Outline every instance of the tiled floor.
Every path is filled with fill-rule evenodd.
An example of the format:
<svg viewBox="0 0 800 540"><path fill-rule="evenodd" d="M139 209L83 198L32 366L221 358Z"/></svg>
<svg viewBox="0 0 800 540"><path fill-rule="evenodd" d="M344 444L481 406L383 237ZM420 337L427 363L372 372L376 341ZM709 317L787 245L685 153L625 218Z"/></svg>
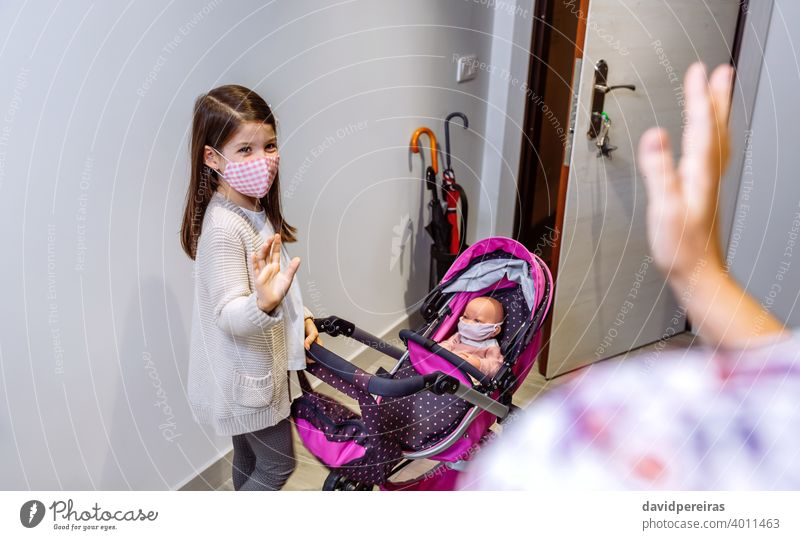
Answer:
<svg viewBox="0 0 800 540"><path fill-rule="evenodd" d="M295 432L295 450L298 462L297 466L284 489L289 490L319 490L323 483L328 473L327 469L302 446ZM569 376L553 379L548 381L535 370L533 370L515 395L514 403L524 408L549 390L569 380ZM666 349L677 349L691 347L694 343L696 337L688 333L684 333L673 337L666 344ZM323 384L319 386L316 390L330 395L357 410L356 403ZM430 468L431 462L422 462L409 466L403 474L412 477L422 473ZM621 355L615 359L624 361L637 355L644 353L653 348L654 344ZM376 357L372 364L371 371L382 365L387 370L392 367L392 361L385 356L380 358ZM232 481L228 475L228 480L221 484L218 490L233 490ZM227 454L226 461L230 462L231 455ZM210 489L211 486L204 482L207 487L198 489Z"/></svg>

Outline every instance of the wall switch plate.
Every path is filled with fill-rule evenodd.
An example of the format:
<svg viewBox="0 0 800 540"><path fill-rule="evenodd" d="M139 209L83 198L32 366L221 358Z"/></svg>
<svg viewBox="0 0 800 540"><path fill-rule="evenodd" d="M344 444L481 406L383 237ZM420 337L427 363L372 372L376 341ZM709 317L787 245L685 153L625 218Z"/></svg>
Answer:
<svg viewBox="0 0 800 540"><path fill-rule="evenodd" d="M470 55L466 56L458 57L457 68L457 82L463 82L471 80L476 77L478 64L476 55Z"/></svg>

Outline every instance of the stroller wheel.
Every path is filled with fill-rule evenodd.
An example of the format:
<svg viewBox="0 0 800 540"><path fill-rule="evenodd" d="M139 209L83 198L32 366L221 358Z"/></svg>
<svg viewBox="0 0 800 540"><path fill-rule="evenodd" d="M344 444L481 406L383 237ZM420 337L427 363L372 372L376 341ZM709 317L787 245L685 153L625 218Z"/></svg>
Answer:
<svg viewBox="0 0 800 540"><path fill-rule="evenodd" d="M332 472L326 477L322 489L324 491L334 491L343 489L343 485L346 480L342 475Z"/></svg>
<svg viewBox="0 0 800 540"><path fill-rule="evenodd" d="M373 487L372 485L348 479L347 477L337 473L331 472L325 479L322 489L324 491L372 491Z"/></svg>

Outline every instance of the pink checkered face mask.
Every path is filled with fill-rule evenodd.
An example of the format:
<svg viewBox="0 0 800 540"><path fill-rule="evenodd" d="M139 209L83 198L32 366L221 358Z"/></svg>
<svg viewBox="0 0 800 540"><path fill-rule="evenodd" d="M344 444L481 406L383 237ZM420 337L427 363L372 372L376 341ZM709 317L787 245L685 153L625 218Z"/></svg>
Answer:
<svg viewBox="0 0 800 540"><path fill-rule="evenodd" d="M240 193L260 199L267 194L277 174L280 157L278 153L244 161L232 162L223 156L218 150L214 149L227 162L223 177L230 186Z"/></svg>

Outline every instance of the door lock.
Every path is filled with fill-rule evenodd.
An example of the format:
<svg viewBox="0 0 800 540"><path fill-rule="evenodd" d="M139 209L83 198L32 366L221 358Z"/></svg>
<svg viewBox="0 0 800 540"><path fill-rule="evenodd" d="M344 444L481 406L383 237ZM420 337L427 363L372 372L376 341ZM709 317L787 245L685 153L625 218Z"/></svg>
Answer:
<svg viewBox="0 0 800 540"><path fill-rule="evenodd" d="M610 144L609 133L611 122L606 112L602 112L600 116L602 121L601 127L595 143L598 149L597 157L606 157L611 158L611 153L618 148Z"/></svg>
<svg viewBox="0 0 800 540"><path fill-rule="evenodd" d="M605 95L614 90L621 89L636 90L635 85L629 84L609 86L607 83L608 69L608 65L606 61L602 59L596 63L595 67L593 91L590 125L587 135L590 140L594 140L598 137L603 126L604 103Z"/></svg>

